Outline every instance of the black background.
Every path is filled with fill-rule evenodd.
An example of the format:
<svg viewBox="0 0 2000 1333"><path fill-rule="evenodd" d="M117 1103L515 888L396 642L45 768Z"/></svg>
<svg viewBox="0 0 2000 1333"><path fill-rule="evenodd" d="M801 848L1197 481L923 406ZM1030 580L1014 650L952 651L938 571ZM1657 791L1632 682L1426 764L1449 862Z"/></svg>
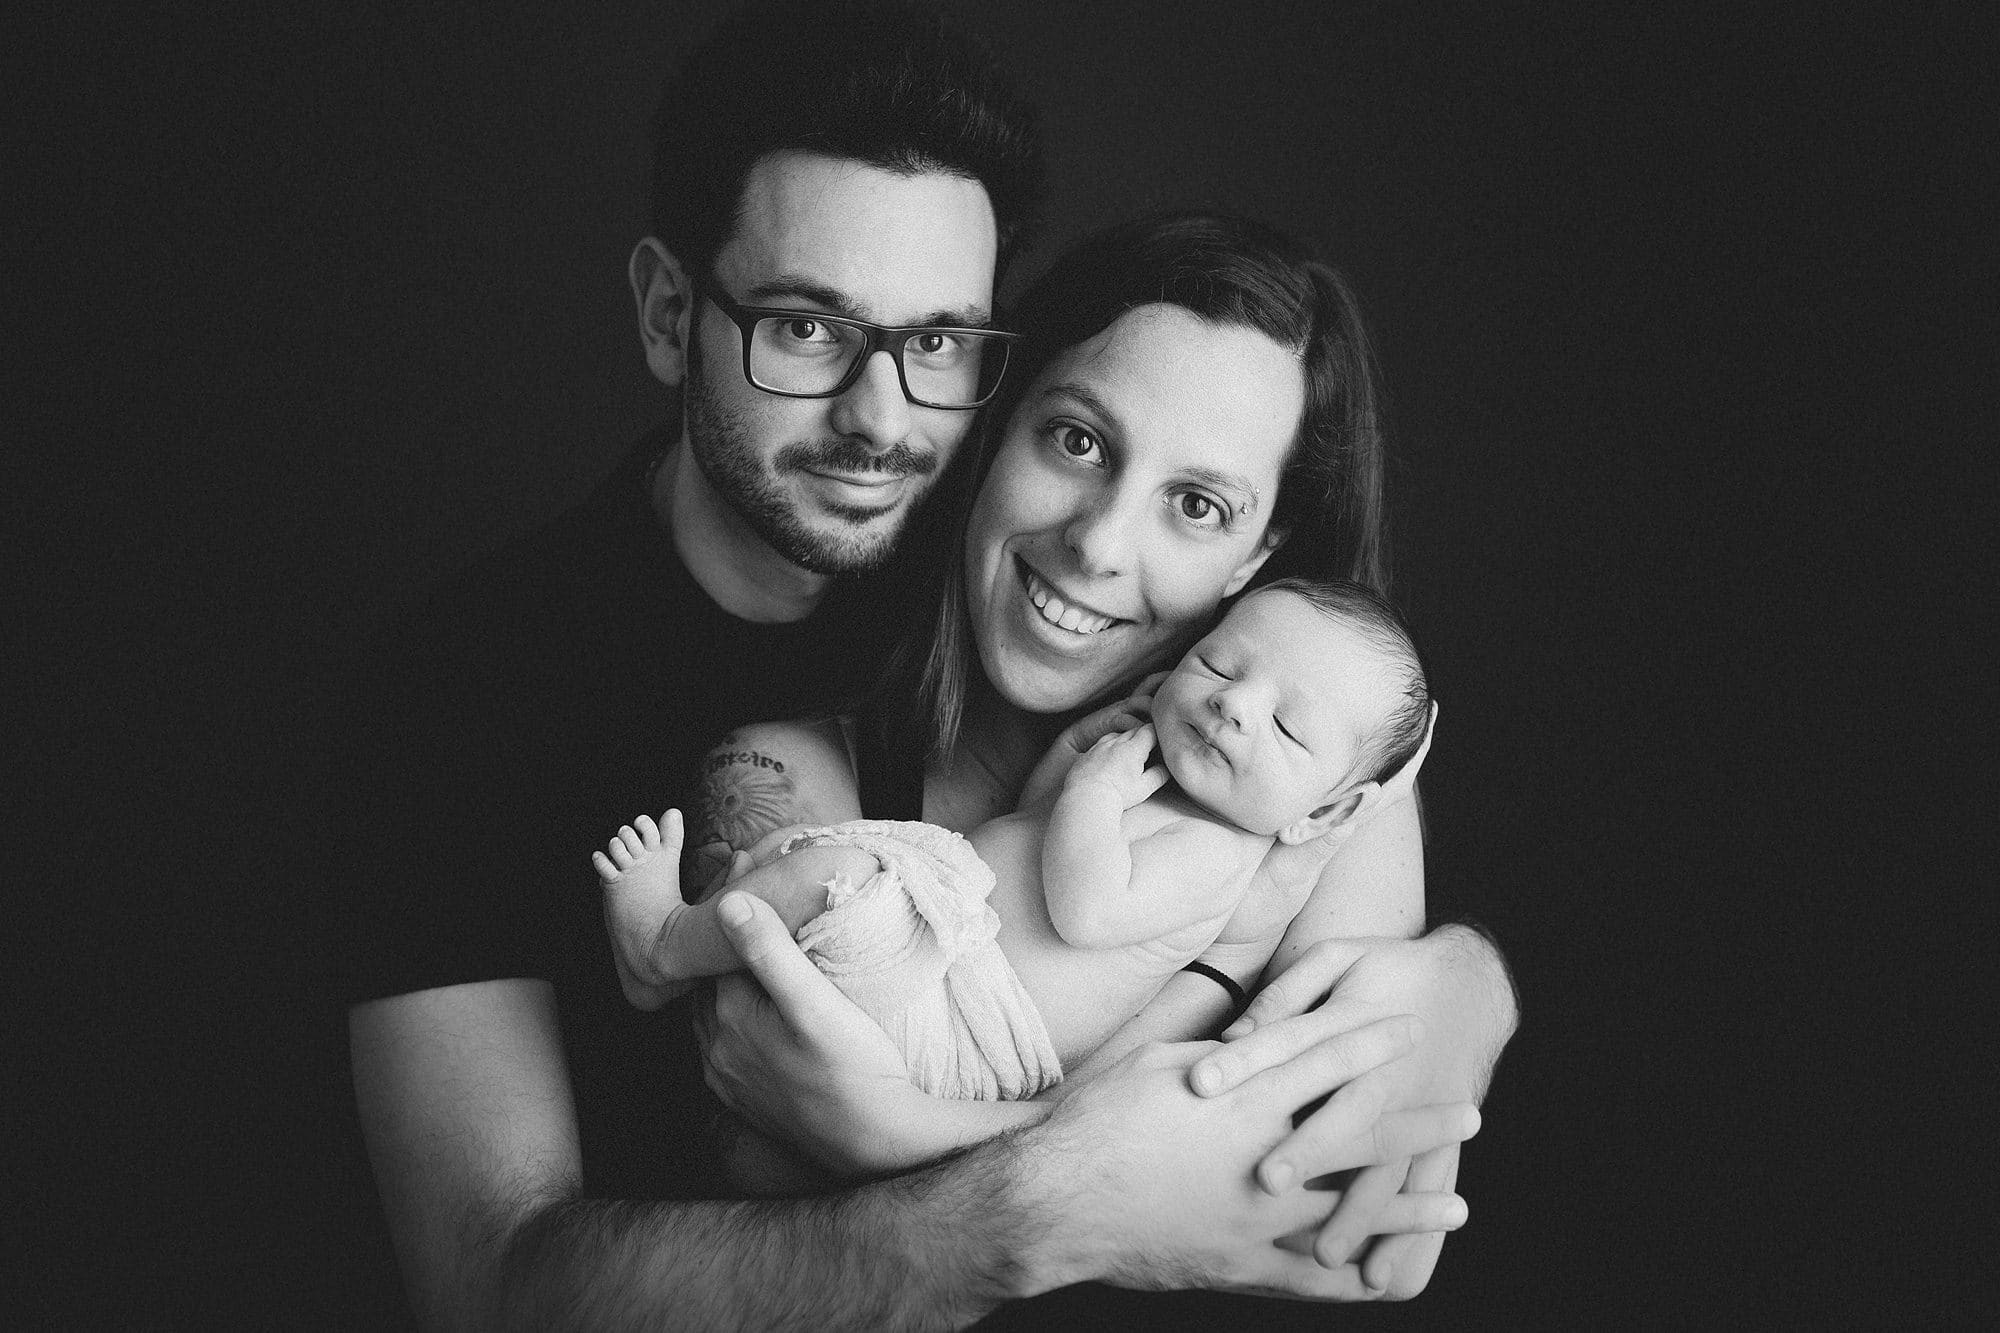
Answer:
<svg viewBox="0 0 2000 1333"><path fill-rule="evenodd" d="M1252 211L1310 238L1354 280L1377 329L1394 402L1399 593L1433 659L1443 718L1427 774L1434 901L1492 924L1518 972L1526 1007L1460 1179L1474 1211L1423 1299L1400 1309L1324 1312L1324 1323L1926 1322L1953 1310L1977 1271L1953 1257L1970 1220L1923 1203L1939 1183L1969 1185L1982 1150L1954 1124L1966 1080L1919 1064L1934 1051L1984 1065L1951 973L1974 949L1953 904L1991 884L1978 698L1986 678L1974 519L1992 431L1971 399L1994 379L1990 56L1948 18L1761 4L1646 9L1582 4L1003 4L973 13L1042 106L1053 158L1050 224L1009 288L1082 231L1155 204ZM311 718L360 636L439 578L578 499L664 407L641 359L622 268L643 223L647 126L660 75L716 10L700 3L600 3L583 16L464 3L143 16L16 11L26 76L7 80L9 505L27 569L12 698L19 956L8 977L17 1114L7 1116L13 1267L30 1322L371 1326L397 1318L392 1269L351 1122L341 1015L319 998Z"/></svg>

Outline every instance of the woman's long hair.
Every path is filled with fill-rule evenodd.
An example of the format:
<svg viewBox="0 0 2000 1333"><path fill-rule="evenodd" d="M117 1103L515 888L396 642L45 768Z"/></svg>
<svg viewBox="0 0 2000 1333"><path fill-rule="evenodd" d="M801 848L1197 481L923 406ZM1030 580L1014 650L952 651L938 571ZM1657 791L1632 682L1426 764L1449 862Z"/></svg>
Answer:
<svg viewBox="0 0 2000 1333"><path fill-rule="evenodd" d="M983 412L971 453L912 529L905 550L950 555L928 562L917 604L927 607L895 650L870 711L895 755L921 753L933 764L949 759L963 720L978 660L963 589L964 539L972 507L1015 407L1054 357L1102 332L1126 312L1150 304L1171 304L1216 324L1256 329L1300 357L1306 396L1297 437L1284 469L1271 522L1286 538L1259 572L1256 585L1290 575L1350 579L1386 596L1389 591L1381 389L1371 340L1347 281L1288 237L1263 223L1222 215L1179 211L1119 224L1081 242L1056 261L1024 294L1013 322L1026 335L1015 348L1001 396Z"/></svg>

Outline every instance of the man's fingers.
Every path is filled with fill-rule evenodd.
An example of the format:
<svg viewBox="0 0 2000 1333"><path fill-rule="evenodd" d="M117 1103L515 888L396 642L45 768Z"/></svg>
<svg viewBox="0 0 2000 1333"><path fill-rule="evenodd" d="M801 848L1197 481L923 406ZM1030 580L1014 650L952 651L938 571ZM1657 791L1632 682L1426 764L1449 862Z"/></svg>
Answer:
<svg viewBox="0 0 2000 1333"><path fill-rule="evenodd" d="M728 892L718 901L717 913L726 933L747 971L759 982L789 1026L804 1028L828 1002L845 1000L797 945L772 906L746 892Z"/></svg>
<svg viewBox="0 0 2000 1333"><path fill-rule="evenodd" d="M1415 1157L1406 1184L1406 1192L1384 1210L1385 1221L1396 1221L1400 1226L1386 1225L1361 1260L1364 1282L1370 1289L1382 1291L1384 1300L1407 1300L1423 1293L1440 1257L1445 1233L1464 1225L1469 1215L1465 1201L1453 1192L1461 1149L1454 1143Z"/></svg>
<svg viewBox="0 0 2000 1333"><path fill-rule="evenodd" d="M1225 1040L1236 1040L1260 1026L1306 1013L1338 984L1348 968L1366 955L1366 948L1352 941L1330 940L1315 944L1287 970L1264 986L1239 1018L1221 1033Z"/></svg>
<svg viewBox="0 0 2000 1333"><path fill-rule="evenodd" d="M1413 1015L1397 1015L1363 1023L1364 1007L1335 1004L1259 1028L1205 1056L1191 1069L1191 1086L1199 1095L1216 1095L1266 1071L1288 1070L1288 1080L1321 1080L1300 1098L1301 1103L1413 1049L1423 1036L1422 1021ZM1300 1060L1309 1052L1313 1059Z"/></svg>
<svg viewBox="0 0 2000 1333"><path fill-rule="evenodd" d="M1329 1302L1355 1302L1375 1299L1378 1294L1365 1287L1359 1267L1351 1264L1332 1270L1322 1267L1310 1253L1302 1253L1281 1244L1273 1244L1238 1263L1220 1283L1221 1289L1240 1293Z"/></svg>
<svg viewBox="0 0 2000 1333"><path fill-rule="evenodd" d="M1406 1159L1364 1168L1353 1175L1332 1215L1318 1233L1312 1248L1319 1264L1332 1270L1348 1262L1371 1236L1382 1230L1377 1221L1385 1205L1397 1196L1408 1170Z"/></svg>
<svg viewBox="0 0 2000 1333"><path fill-rule="evenodd" d="M1456 1102L1378 1113L1379 1097L1370 1105L1371 1084L1359 1084L1338 1094L1269 1153L1256 1171L1266 1189L1281 1189L1296 1181L1328 1173L1408 1158L1471 1138L1479 1128L1479 1113L1470 1103Z"/></svg>
<svg viewBox="0 0 2000 1333"><path fill-rule="evenodd" d="M1385 1202L1375 1220L1373 1234L1383 1237L1454 1231L1464 1226L1469 1219L1469 1207L1464 1198L1453 1191L1436 1192L1398 1193ZM1364 1279L1369 1277L1364 1263Z"/></svg>

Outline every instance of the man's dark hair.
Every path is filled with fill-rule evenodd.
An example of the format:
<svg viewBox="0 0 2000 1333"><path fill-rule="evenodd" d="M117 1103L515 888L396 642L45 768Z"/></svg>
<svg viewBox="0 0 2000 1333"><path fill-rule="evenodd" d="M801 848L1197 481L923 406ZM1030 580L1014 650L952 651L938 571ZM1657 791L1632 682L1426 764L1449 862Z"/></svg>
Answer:
<svg viewBox="0 0 2000 1333"><path fill-rule="evenodd" d="M765 155L790 150L854 160L897 174L948 174L980 182L986 190L997 220L1001 267L1018 247L1040 201L1043 163L1033 112L986 50L928 8L896 0L782 0L745 7L724 20L690 58L665 92L656 128L652 213L653 233L689 268L707 268L735 230L747 175Z"/></svg>
<svg viewBox="0 0 2000 1333"><path fill-rule="evenodd" d="M1358 766L1368 780L1383 782L1396 774L1418 751L1429 725L1432 700L1425 668L1409 626L1399 611L1383 596L1359 582L1290 576L1264 584L1244 594L1244 599L1282 591L1295 595L1331 619L1351 626L1390 659L1391 669L1397 674L1397 701L1387 719L1364 739Z"/></svg>

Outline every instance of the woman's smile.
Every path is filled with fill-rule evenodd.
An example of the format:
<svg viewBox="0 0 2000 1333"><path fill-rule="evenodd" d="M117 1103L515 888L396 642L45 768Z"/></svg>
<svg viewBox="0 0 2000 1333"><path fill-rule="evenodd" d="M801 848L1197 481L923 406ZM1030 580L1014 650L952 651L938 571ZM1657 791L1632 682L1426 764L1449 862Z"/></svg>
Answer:
<svg viewBox="0 0 2000 1333"><path fill-rule="evenodd" d="M1098 634L1121 623L1130 623L1094 610L1059 593L1053 585L1024 560L1017 556L1016 562L1027 596L1044 622L1073 634L1087 636Z"/></svg>

